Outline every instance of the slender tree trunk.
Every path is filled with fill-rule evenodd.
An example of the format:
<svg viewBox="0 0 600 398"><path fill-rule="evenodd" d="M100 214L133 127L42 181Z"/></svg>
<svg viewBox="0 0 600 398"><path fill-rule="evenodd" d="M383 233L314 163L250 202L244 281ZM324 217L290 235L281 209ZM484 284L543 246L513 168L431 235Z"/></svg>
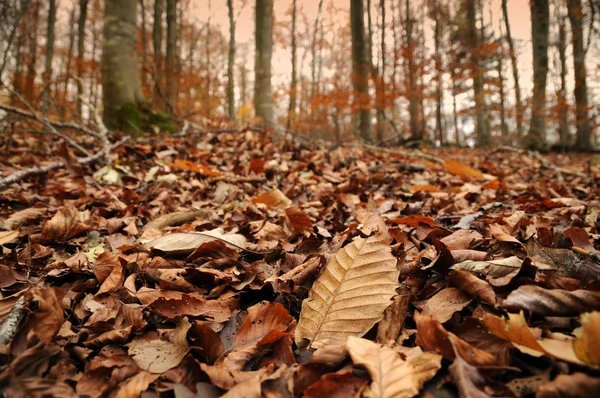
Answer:
<svg viewBox="0 0 600 398"><path fill-rule="evenodd" d="M291 76L290 95L288 113L287 122L286 126L288 130L293 128L292 122L294 122L296 113L297 91L297 44L296 40L297 0L293 0L292 9L291 43L291 59L292 65Z"/></svg>
<svg viewBox="0 0 600 398"><path fill-rule="evenodd" d="M508 126L506 122L506 96L504 86L504 71L503 58L504 54L500 54L497 58L496 63L496 68L498 76L499 83L500 111L500 126L501 134L504 139L508 139Z"/></svg>
<svg viewBox="0 0 600 398"><path fill-rule="evenodd" d="M530 3L532 26L533 66L533 82L532 113L529 132L528 133L525 142L526 147L534 149L543 149L546 139L545 124L546 102L546 87L548 67L548 44L549 22L549 4L548 0L531 0Z"/></svg>
<svg viewBox="0 0 600 398"><path fill-rule="evenodd" d="M79 8L78 31L77 37L78 39L77 78L77 94L76 105L77 113L81 118L82 114L82 101L81 97L84 91L83 85L84 69L85 47L85 26L87 19L87 12L89 0L79 0Z"/></svg>
<svg viewBox="0 0 600 398"><path fill-rule="evenodd" d="M273 19L272 21L273 5L273 0L256 0L255 31L255 83L254 104L256 116L263 119L264 124L268 127L274 126L274 116L271 77L272 43Z"/></svg>
<svg viewBox="0 0 600 398"><path fill-rule="evenodd" d="M523 112L519 79L519 72L517 62L517 58L514 43L512 38L507 6L507 0L502 0L502 10L505 28L506 30L506 38L509 48L509 54L511 62L512 71L514 83L515 97L515 112L517 132L519 138L523 137L523 129L524 125L523 120Z"/></svg>
<svg viewBox="0 0 600 398"><path fill-rule="evenodd" d="M64 119L66 111L66 107L65 105L67 102L69 85L71 78L71 65L73 58L73 53L75 38L75 16L76 4L73 4L70 12L69 21L69 37L67 55L64 73L64 83L62 91L63 99L63 104L59 108L59 114L62 119Z"/></svg>
<svg viewBox="0 0 600 398"><path fill-rule="evenodd" d="M568 17L570 21L572 34L573 58L575 85L574 93L576 105L576 114L577 132L575 148L583 151L590 150L592 145L591 138L591 126L588 114L587 81L585 61L585 55L583 33L583 10L581 0L567 0Z"/></svg>
<svg viewBox="0 0 600 398"><path fill-rule="evenodd" d="M434 53L436 76L436 138L442 146L445 140L444 136L442 120L443 96L443 81L442 58L441 51L442 29L441 25L438 0L433 0L434 28Z"/></svg>
<svg viewBox="0 0 600 398"><path fill-rule="evenodd" d="M166 96L169 109L171 114L177 114L178 75L178 58L179 58L177 42L178 29L177 16L177 12L178 0L167 0L166 14L167 22L166 53L166 57L165 61L166 65L166 73L168 77L166 80Z"/></svg>
<svg viewBox="0 0 600 398"><path fill-rule="evenodd" d="M467 8L467 19L469 34L469 41L471 61L471 71L473 83L473 89L475 105L476 119L475 131L476 141L478 146L486 146L490 144L490 136L487 127L488 126L485 107L484 80L484 72L482 64L479 33L476 26L476 0L466 0Z"/></svg>
<svg viewBox="0 0 600 398"><path fill-rule="evenodd" d="M36 99L35 88L35 81L37 74L37 53L38 31L37 27L39 22L40 6L40 2L34 2L30 11L32 14L28 21L30 24L27 29L28 31L28 53L27 72L25 80L24 89L23 93L25 98L30 104L34 104Z"/></svg>
<svg viewBox="0 0 600 398"><path fill-rule="evenodd" d="M568 122L568 116L569 106L567 100L567 58L566 53L567 43L566 16L559 11L557 11L557 17L559 30L557 46L559 58L560 70L560 87L557 95L559 124L558 129L560 144L564 149L570 146Z"/></svg>
<svg viewBox="0 0 600 398"><path fill-rule="evenodd" d="M6 65L12 44L17 34L18 29L22 18L29 6L31 0L24 0L13 22L11 29L2 58L2 65L0 65L0 80L3 73Z"/></svg>
<svg viewBox="0 0 600 398"><path fill-rule="evenodd" d="M228 114L231 119L235 119L234 85L234 77L235 55L235 36L236 24L234 14L233 0L227 0L229 23L229 47L228 58L227 81L227 94Z"/></svg>
<svg viewBox="0 0 600 398"><path fill-rule="evenodd" d="M48 12L46 36L47 40L45 56L44 82L42 110L45 115L49 114L50 105L52 74L52 65L54 53L55 30L56 14L56 0L48 0Z"/></svg>
<svg viewBox="0 0 600 398"><path fill-rule="evenodd" d="M137 13L137 0L105 0L102 64L103 113L103 120L109 128L120 128L133 133L139 122L139 114L136 118L137 106L144 100L142 95L138 70L136 45L137 29L136 25Z"/></svg>
<svg viewBox="0 0 600 398"><path fill-rule="evenodd" d="M385 62L385 44L384 40L385 30L385 0L380 0L380 6L383 23L382 21L381 60L381 70L374 61L373 56L373 33L371 13L371 4L370 0L367 0L368 28L369 61L371 66L371 73L375 86L375 106L377 117L377 141L380 142L384 141L385 117L383 99L383 95L384 85L383 81L384 75L383 63Z"/></svg>
<svg viewBox="0 0 600 398"><path fill-rule="evenodd" d="M386 126L385 108L386 108L386 49L386 4L385 0L380 0L381 18L381 39L380 43L381 49L381 62L378 94L379 98L379 105L377 109L378 131L378 141L383 142L385 138Z"/></svg>
<svg viewBox="0 0 600 398"><path fill-rule="evenodd" d="M140 32L142 52L141 81L142 86L146 88L147 80L147 46L148 48L146 35L147 29L146 9L144 0L139 0L140 9L141 17L141 32Z"/></svg>
<svg viewBox="0 0 600 398"><path fill-rule="evenodd" d="M418 92L417 91L417 67L415 57L415 43L413 31L414 21L411 9L411 4L410 0L406 0L405 6L406 29L405 52L407 68L407 75L408 86L407 88L409 100L409 115L410 135L412 140L423 140L423 130L420 125Z"/></svg>
<svg viewBox="0 0 600 398"><path fill-rule="evenodd" d="M358 126L359 137L368 142L372 142L373 138L372 136L368 84L369 62L368 64L364 20L364 7L363 0L351 0L350 14L350 18L352 41L352 54L353 76L354 98L354 108L358 110L359 121Z"/></svg>
<svg viewBox="0 0 600 398"><path fill-rule="evenodd" d="M315 125L315 115L318 106L317 101L317 93L318 79L317 75L318 61L317 47L319 28L319 21L321 17L322 10L323 0L319 0L317 8L317 14L315 18L311 43L311 85L310 89L311 113L311 117Z"/></svg>
<svg viewBox="0 0 600 398"><path fill-rule="evenodd" d="M162 86L163 82L163 69L162 65L163 51L163 24L164 4L164 0L154 0L154 10L153 33L154 68L154 93L153 98L154 106L159 109L165 109Z"/></svg>
<svg viewBox="0 0 600 398"><path fill-rule="evenodd" d="M457 78L455 74L454 67L452 67L451 72L452 89L453 107L453 120L455 136L455 140L456 144L461 145L463 144L462 134L460 133L458 121L457 99L458 91L456 82L456 78Z"/></svg>

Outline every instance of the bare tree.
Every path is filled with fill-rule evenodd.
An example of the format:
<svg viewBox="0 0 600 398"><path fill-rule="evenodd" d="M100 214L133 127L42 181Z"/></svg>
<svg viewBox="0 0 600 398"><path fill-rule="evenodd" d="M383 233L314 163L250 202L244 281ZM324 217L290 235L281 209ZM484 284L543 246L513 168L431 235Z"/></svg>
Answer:
<svg viewBox="0 0 600 398"><path fill-rule="evenodd" d="M523 114L520 85L519 80L519 73L515 48L512 36L507 6L507 0L502 0L502 10L505 28L506 30L506 38L509 48L509 54L511 62L512 71L514 83L515 97L515 110L517 133L519 137L523 137Z"/></svg>
<svg viewBox="0 0 600 398"><path fill-rule="evenodd" d="M297 95L297 88L298 84L297 79L297 52L296 31L297 9L297 0L293 0L292 7L291 44L291 57L292 67L291 74L290 95L288 113L286 128L288 129L292 129L292 124L295 118Z"/></svg>
<svg viewBox="0 0 600 398"><path fill-rule="evenodd" d="M534 149L543 149L546 141L545 123L546 103L546 87L548 68L548 44L549 22L549 0L531 0L530 3L532 27L533 65L533 83L532 112L529 131L524 142L526 147Z"/></svg>
<svg viewBox="0 0 600 398"><path fill-rule="evenodd" d="M160 109L164 109L164 101L162 89L163 77L162 59L163 55L163 24L164 4L164 0L154 0L154 10L153 33L154 68L154 89L153 100L154 106Z"/></svg>
<svg viewBox="0 0 600 398"><path fill-rule="evenodd" d="M44 82L42 108L44 114L47 115L49 111L51 89L52 71L52 64L54 53L54 39L55 33L56 11L56 0L49 0L48 5L48 12L46 36L46 50L45 57Z"/></svg>
<svg viewBox="0 0 600 398"><path fill-rule="evenodd" d="M570 145L568 123L568 116L569 106L567 100L567 56L566 52L567 46L567 39L566 20L567 16L562 13L560 5L561 1L560 0L555 3L555 11L559 30L558 35L557 46L560 69L560 86L557 95L558 117L559 123L558 128L559 140L560 144L564 149Z"/></svg>
<svg viewBox="0 0 600 398"><path fill-rule="evenodd" d="M352 41L352 54L353 76L354 98L354 105L358 110L358 128L359 136L364 140L368 142L372 142L372 137L370 113L368 85L369 64L367 58L367 51L364 20L364 7L363 0L351 0L350 18Z"/></svg>
<svg viewBox="0 0 600 398"><path fill-rule="evenodd" d="M576 103L576 111L577 133L575 145L576 149L584 151L591 149L591 127L588 115L587 80L585 61L585 54L583 34L583 10L581 0L567 0L567 4L568 16L570 21L572 34L573 55L573 59L575 82L574 94Z"/></svg>
<svg viewBox="0 0 600 398"><path fill-rule="evenodd" d="M89 0L79 0L79 9L78 30L77 39L78 37L77 71L77 95L76 104L77 114L81 116L82 114L82 97L84 89L83 86L84 64L85 52L85 26L87 19L87 13Z"/></svg>
<svg viewBox="0 0 600 398"><path fill-rule="evenodd" d="M166 81L166 95L169 109L172 114L176 114L178 85L178 52L177 39L178 33L177 12L178 0L167 0L166 16L167 20L166 54L166 71L169 77Z"/></svg>
<svg viewBox="0 0 600 398"><path fill-rule="evenodd" d="M272 41L273 20L272 16L273 10L273 0L256 0L255 15L255 79L254 102L256 116L261 118L267 127L271 127L274 123L274 116L271 79Z"/></svg>
<svg viewBox="0 0 600 398"><path fill-rule="evenodd" d="M228 115L232 120L235 116L234 87L235 48L235 37L236 23L234 15L234 11L233 0L227 0L229 23L229 47L228 58L227 81L227 93Z"/></svg>

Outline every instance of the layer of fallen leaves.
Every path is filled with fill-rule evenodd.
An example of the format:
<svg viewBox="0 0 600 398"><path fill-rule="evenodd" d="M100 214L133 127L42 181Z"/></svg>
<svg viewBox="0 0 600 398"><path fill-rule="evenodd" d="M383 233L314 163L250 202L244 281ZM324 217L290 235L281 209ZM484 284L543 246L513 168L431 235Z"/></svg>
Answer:
<svg viewBox="0 0 600 398"><path fill-rule="evenodd" d="M117 151L110 184L93 170L70 169L16 184L0 193L0 319L7 320L22 306L27 311L14 334L3 323L0 348L0 388L8 397L79 396L143 397L336 397L489 396L518 397L536 394L541 397L591 396L600 389L600 255L599 200L600 172L595 157L556 155L549 157L556 165L584 173L587 177L565 174L522 154L459 150L429 151L446 161L441 163L348 147L313 149L292 139L273 141L259 133L241 132L237 134L201 135L178 139L163 138L126 144ZM6 173L40 162L39 156L14 147L4 160Z"/></svg>

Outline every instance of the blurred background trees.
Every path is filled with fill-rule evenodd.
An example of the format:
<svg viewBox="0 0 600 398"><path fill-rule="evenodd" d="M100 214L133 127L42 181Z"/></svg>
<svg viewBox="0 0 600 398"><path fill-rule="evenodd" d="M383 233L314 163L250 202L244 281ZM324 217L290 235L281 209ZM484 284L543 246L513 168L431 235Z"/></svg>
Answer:
<svg viewBox="0 0 600 398"><path fill-rule="evenodd" d="M359 137L366 141L390 144L424 140L436 144L478 145L521 144L539 150L555 145L586 150L597 144L600 119L600 3L595 0L536 0L528 1L488 0L196 0L7 0L0 2L0 76L4 85L20 95L42 113L61 120L88 120L96 109L101 109L106 125L133 134L158 130L173 131L187 119L206 129L227 124L262 124L285 127L316 139L347 140ZM516 6L532 20L529 40L515 39L514 13ZM9 91L0 86L0 102L23 106ZM251 32L245 40L239 40L240 32Z"/></svg>

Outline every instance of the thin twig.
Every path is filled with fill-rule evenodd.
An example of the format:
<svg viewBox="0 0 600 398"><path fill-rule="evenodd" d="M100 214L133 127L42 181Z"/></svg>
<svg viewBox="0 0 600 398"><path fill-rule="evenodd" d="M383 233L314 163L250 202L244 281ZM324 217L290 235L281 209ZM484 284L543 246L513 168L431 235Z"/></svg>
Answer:
<svg viewBox="0 0 600 398"><path fill-rule="evenodd" d="M6 344L10 342L16 334L18 329L25 317L27 312L25 305L25 300L22 295L13 306L8 316L1 322L0 327L0 344Z"/></svg>
<svg viewBox="0 0 600 398"><path fill-rule="evenodd" d="M45 174L51 171L57 170L65 167L65 162L56 162L41 166L37 166L17 171L3 178L0 178L0 191L5 189L12 184L20 181L31 176ZM88 157L78 159L78 164L84 165L92 163L104 157L106 152L102 150ZM111 151L117 148L127 141L128 141L129 137L124 137L124 138L110 146Z"/></svg>

